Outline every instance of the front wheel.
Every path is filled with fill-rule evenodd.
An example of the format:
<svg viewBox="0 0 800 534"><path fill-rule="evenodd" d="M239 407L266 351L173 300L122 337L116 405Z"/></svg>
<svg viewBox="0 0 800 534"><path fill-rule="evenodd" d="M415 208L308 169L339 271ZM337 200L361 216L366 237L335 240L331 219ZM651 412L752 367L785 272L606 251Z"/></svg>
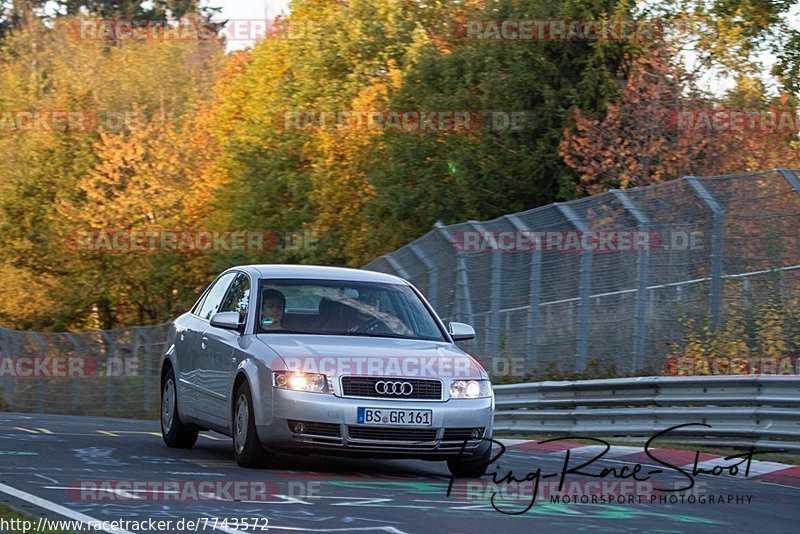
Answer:
<svg viewBox="0 0 800 534"><path fill-rule="evenodd" d="M492 449L490 445L481 456L468 459L448 460L447 465L452 476L458 478L481 478L486 472L491 459L491 453Z"/></svg>
<svg viewBox="0 0 800 534"><path fill-rule="evenodd" d="M233 445L235 459L240 466L249 468L267 466L273 454L263 449L256 432L253 406L250 389L247 382L242 382L237 389L233 414Z"/></svg>
<svg viewBox="0 0 800 534"><path fill-rule="evenodd" d="M180 420L178 412L178 399L174 371L170 368L167 372L162 383L161 394L162 399L161 404L161 425L162 437L166 445L173 448L189 448L193 447L197 440L199 431L197 427L183 424Z"/></svg>

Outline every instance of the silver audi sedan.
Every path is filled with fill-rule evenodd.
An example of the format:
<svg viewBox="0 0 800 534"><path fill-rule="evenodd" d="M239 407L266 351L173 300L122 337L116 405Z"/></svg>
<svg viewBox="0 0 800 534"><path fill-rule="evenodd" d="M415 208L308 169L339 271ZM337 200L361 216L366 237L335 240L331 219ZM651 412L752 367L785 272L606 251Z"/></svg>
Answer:
<svg viewBox="0 0 800 534"><path fill-rule="evenodd" d="M445 461L454 477L483 476L490 460L494 399L489 377L479 363L456 346L455 341L474 339L474 330L468 325L450 322L446 327L420 292L403 279L386 274L346 268L286 265L256 265L231 268L219 275L191 309L173 322L161 368L161 423L163 439L169 447L192 448L200 430L213 430L232 437L235 459L244 467L267 466L275 452L320 453L379 458L414 458Z"/></svg>

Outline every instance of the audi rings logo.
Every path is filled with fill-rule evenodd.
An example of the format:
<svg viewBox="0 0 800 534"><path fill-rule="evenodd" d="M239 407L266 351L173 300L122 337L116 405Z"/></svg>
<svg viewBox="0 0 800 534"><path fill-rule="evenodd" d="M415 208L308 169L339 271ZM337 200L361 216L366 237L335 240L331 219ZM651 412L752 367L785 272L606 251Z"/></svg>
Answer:
<svg viewBox="0 0 800 534"><path fill-rule="evenodd" d="M413 386L410 382L390 381L378 381L375 385L375 391L379 394L386 395L409 396L413 393Z"/></svg>

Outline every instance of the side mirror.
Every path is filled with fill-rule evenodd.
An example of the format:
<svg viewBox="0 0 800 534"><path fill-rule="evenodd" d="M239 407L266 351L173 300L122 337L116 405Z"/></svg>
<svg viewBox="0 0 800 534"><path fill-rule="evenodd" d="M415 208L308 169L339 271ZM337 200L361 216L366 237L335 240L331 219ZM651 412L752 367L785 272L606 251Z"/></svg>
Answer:
<svg viewBox="0 0 800 534"><path fill-rule="evenodd" d="M467 324L455 322L450 322L448 325L448 329L449 333L454 341L462 341L474 339L476 335L473 327Z"/></svg>
<svg viewBox="0 0 800 534"><path fill-rule="evenodd" d="M239 331L241 331L244 325L240 321L240 314L237 312L222 312L214 315L210 321L211 326L224 329Z"/></svg>

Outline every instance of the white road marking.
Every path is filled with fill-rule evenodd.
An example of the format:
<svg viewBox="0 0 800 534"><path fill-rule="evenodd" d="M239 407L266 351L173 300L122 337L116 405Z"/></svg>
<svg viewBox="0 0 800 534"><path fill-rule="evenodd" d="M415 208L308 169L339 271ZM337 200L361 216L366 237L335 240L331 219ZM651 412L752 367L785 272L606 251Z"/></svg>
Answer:
<svg viewBox="0 0 800 534"><path fill-rule="evenodd" d="M51 483L56 484L58 483L58 480L54 479L54 478L39 474L35 474L34 476L39 477L46 480Z"/></svg>
<svg viewBox="0 0 800 534"><path fill-rule="evenodd" d="M23 500L52 512L74 520L79 521L89 526L97 525L100 521L87 515L80 513L37 496L0 483L0 492L4 493L13 497ZM111 534L134 534L126 530L109 528L102 531Z"/></svg>
<svg viewBox="0 0 800 534"><path fill-rule="evenodd" d="M507 447L520 444L525 443L531 442L531 440L516 439L499 439L500 442Z"/></svg>
<svg viewBox="0 0 800 534"><path fill-rule="evenodd" d="M210 500L222 502L235 502L261 504L293 504L310 505L313 504L295 497L277 494L270 494L278 499L273 501L255 500L243 500L239 501L223 498L212 492L202 492L197 494L205 500ZM138 489L126 490L111 488L98 487L91 490L99 492L112 493L119 495L127 499L140 499L144 498L134 494L141 493L171 495L180 493L180 491L173 490L151 489ZM86 488L69 486L44 486L44 489L55 490L78 491L86 491Z"/></svg>
<svg viewBox="0 0 800 534"><path fill-rule="evenodd" d="M571 457L588 458L600 455L606 450L606 447L601 445L588 445L581 447L573 448L569 451ZM639 453L643 451L642 447L624 446L612 446L607 450L609 451L602 456L603 459L612 459L618 457Z"/></svg>
<svg viewBox="0 0 800 534"><path fill-rule="evenodd" d="M114 433L119 434L131 434L150 435L161 438L162 434L158 432L140 431L115 430Z"/></svg>
<svg viewBox="0 0 800 534"><path fill-rule="evenodd" d="M295 497L285 495L277 494L269 494L281 500L271 501L249 500L235 501L237 502L248 503L271 504L296 504L309 505L313 504Z"/></svg>
<svg viewBox="0 0 800 534"><path fill-rule="evenodd" d="M368 506L377 505L388 502L393 500L389 498L369 498L367 499L358 500L356 499L351 499L350 502L346 502L332 503L331 506Z"/></svg>
<svg viewBox="0 0 800 534"><path fill-rule="evenodd" d="M126 499L144 499L133 493L179 493L176 491L148 490L145 489L141 490L129 490L131 491L115 488L100 488L89 490L87 488L83 488L79 486L44 486L44 489L50 489L72 491L97 491L105 493L112 493Z"/></svg>

